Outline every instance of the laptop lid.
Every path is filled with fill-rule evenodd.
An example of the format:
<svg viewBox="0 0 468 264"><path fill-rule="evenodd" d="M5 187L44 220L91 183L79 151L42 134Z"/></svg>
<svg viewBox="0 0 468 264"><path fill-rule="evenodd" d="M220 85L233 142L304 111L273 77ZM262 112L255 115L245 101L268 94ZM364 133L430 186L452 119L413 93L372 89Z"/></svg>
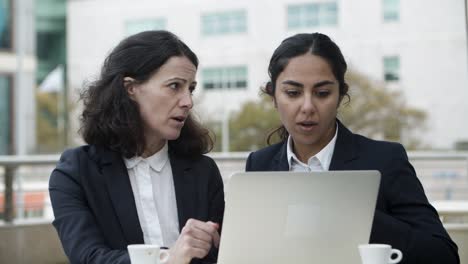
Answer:
<svg viewBox="0 0 468 264"><path fill-rule="evenodd" d="M360 264L358 245L369 242L372 223L380 181L380 173L376 171L327 171L323 172L244 172L234 174L228 182L226 190L226 204L218 260L219 264L253 263L258 264L280 264L341 263Z"/></svg>

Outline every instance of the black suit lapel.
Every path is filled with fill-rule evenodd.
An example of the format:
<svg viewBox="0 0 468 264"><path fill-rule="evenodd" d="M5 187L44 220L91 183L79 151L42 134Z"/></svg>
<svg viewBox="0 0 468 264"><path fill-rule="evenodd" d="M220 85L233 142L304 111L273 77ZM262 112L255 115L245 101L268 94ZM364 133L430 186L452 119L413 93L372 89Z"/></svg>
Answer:
<svg viewBox="0 0 468 264"><path fill-rule="evenodd" d="M339 120L337 120L338 126L338 133L334 151L330 165L329 170L344 170L349 169L348 163L353 160L357 158L357 146L354 137L356 136L352 132L347 129Z"/></svg>
<svg viewBox="0 0 468 264"><path fill-rule="evenodd" d="M180 232L185 225L186 221L190 218L195 216L196 200L196 196L194 184L192 175L189 174L191 167L190 162L173 154L169 151L171 165L173 176L175 192L177 207L179 222L179 228Z"/></svg>
<svg viewBox="0 0 468 264"><path fill-rule="evenodd" d="M128 244L137 243L144 243L143 234L139 221L133 192L127 170L123 160L118 153L105 150L101 150L95 157L100 157L100 168L104 177L107 188L114 210L121 225L122 230Z"/></svg>
<svg viewBox="0 0 468 264"><path fill-rule="evenodd" d="M280 150L274 157L272 161L273 163L272 165L273 171L289 171L289 164L287 160L287 143L288 141L286 140L283 145L282 145Z"/></svg>

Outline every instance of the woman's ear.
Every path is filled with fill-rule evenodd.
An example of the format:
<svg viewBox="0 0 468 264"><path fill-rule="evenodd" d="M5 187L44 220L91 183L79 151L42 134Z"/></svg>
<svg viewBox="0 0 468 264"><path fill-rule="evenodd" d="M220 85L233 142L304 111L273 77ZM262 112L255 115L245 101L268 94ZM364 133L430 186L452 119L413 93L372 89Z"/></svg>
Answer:
<svg viewBox="0 0 468 264"><path fill-rule="evenodd" d="M340 91L340 92L337 108L339 108L340 107L344 97L348 97L349 100L348 90L349 92L349 87L347 83L344 83L343 86L343 91Z"/></svg>
<svg viewBox="0 0 468 264"><path fill-rule="evenodd" d="M339 95L338 104L337 105L337 109L341 106L341 102L342 102L344 96L343 95Z"/></svg>
<svg viewBox="0 0 468 264"><path fill-rule="evenodd" d="M135 84L135 80L133 78L129 77L124 77L123 82L123 84L130 98L133 99L135 92L136 85Z"/></svg>
<svg viewBox="0 0 468 264"><path fill-rule="evenodd" d="M271 97L274 104L274 107L277 108L277 103L274 92L273 86L271 81L270 81L266 83L264 91L267 92L265 93Z"/></svg>

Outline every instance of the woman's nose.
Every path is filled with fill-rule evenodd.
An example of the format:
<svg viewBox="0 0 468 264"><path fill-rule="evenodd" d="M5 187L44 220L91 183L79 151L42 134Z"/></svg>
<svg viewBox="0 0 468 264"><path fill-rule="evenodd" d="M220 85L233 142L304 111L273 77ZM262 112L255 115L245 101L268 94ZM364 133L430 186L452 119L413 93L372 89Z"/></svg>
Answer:
<svg viewBox="0 0 468 264"><path fill-rule="evenodd" d="M307 113L311 113L315 112L315 107L312 96L306 94L303 99L303 101L301 107L302 112Z"/></svg>
<svg viewBox="0 0 468 264"><path fill-rule="evenodd" d="M181 107L191 109L193 106L193 102L192 95L190 91L186 91L188 92L185 92L181 95L180 102Z"/></svg>

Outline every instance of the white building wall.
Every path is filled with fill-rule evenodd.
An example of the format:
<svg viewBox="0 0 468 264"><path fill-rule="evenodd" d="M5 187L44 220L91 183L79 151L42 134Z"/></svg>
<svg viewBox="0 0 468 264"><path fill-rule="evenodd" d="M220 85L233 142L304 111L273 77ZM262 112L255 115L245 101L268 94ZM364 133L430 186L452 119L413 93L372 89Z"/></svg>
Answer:
<svg viewBox="0 0 468 264"><path fill-rule="evenodd" d="M232 111L238 109L244 100L258 99L259 88L267 79L267 67L272 52L285 37L301 32L322 32L331 36L341 48L351 68L367 75L376 80L383 80L383 56L399 55L401 83L397 86L403 90L409 104L423 109L429 114L427 132L421 137L434 148L450 148L456 140L468 140L468 122L463 122L468 111L468 77L464 1L428 0L400 1L400 21L386 24L383 20L381 1L368 0L338 1L338 26L314 28L293 31L287 29L287 4L305 2L301 0L258 0L254 1L244 0L233 1L223 0L178 0L166 1L144 0L68 0L68 72L70 88L81 88L84 80L97 74L106 55L125 35L124 26L125 20L164 17L167 21L167 29L179 35L200 57L200 67L248 65L248 90L202 91L201 84L196 94L197 109L203 120L205 116L220 118L223 111ZM208 12L239 10L247 10L247 33L204 37L201 33L201 15Z"/></svg>
<svg viewBox="0 0 468 264"><path fill-rule="evenodd" d="M16 29L13 36L16 41L16 54L22 61L18 63L17 73L14 80L14 114L14 124L15 154L23 155L34 153L36 146L36 119L35 74L36 70L35 49L35 0L17 0L12 2L17 5L16 19L13 24ZM32 62L29 66L28 61Z"/></svg>

